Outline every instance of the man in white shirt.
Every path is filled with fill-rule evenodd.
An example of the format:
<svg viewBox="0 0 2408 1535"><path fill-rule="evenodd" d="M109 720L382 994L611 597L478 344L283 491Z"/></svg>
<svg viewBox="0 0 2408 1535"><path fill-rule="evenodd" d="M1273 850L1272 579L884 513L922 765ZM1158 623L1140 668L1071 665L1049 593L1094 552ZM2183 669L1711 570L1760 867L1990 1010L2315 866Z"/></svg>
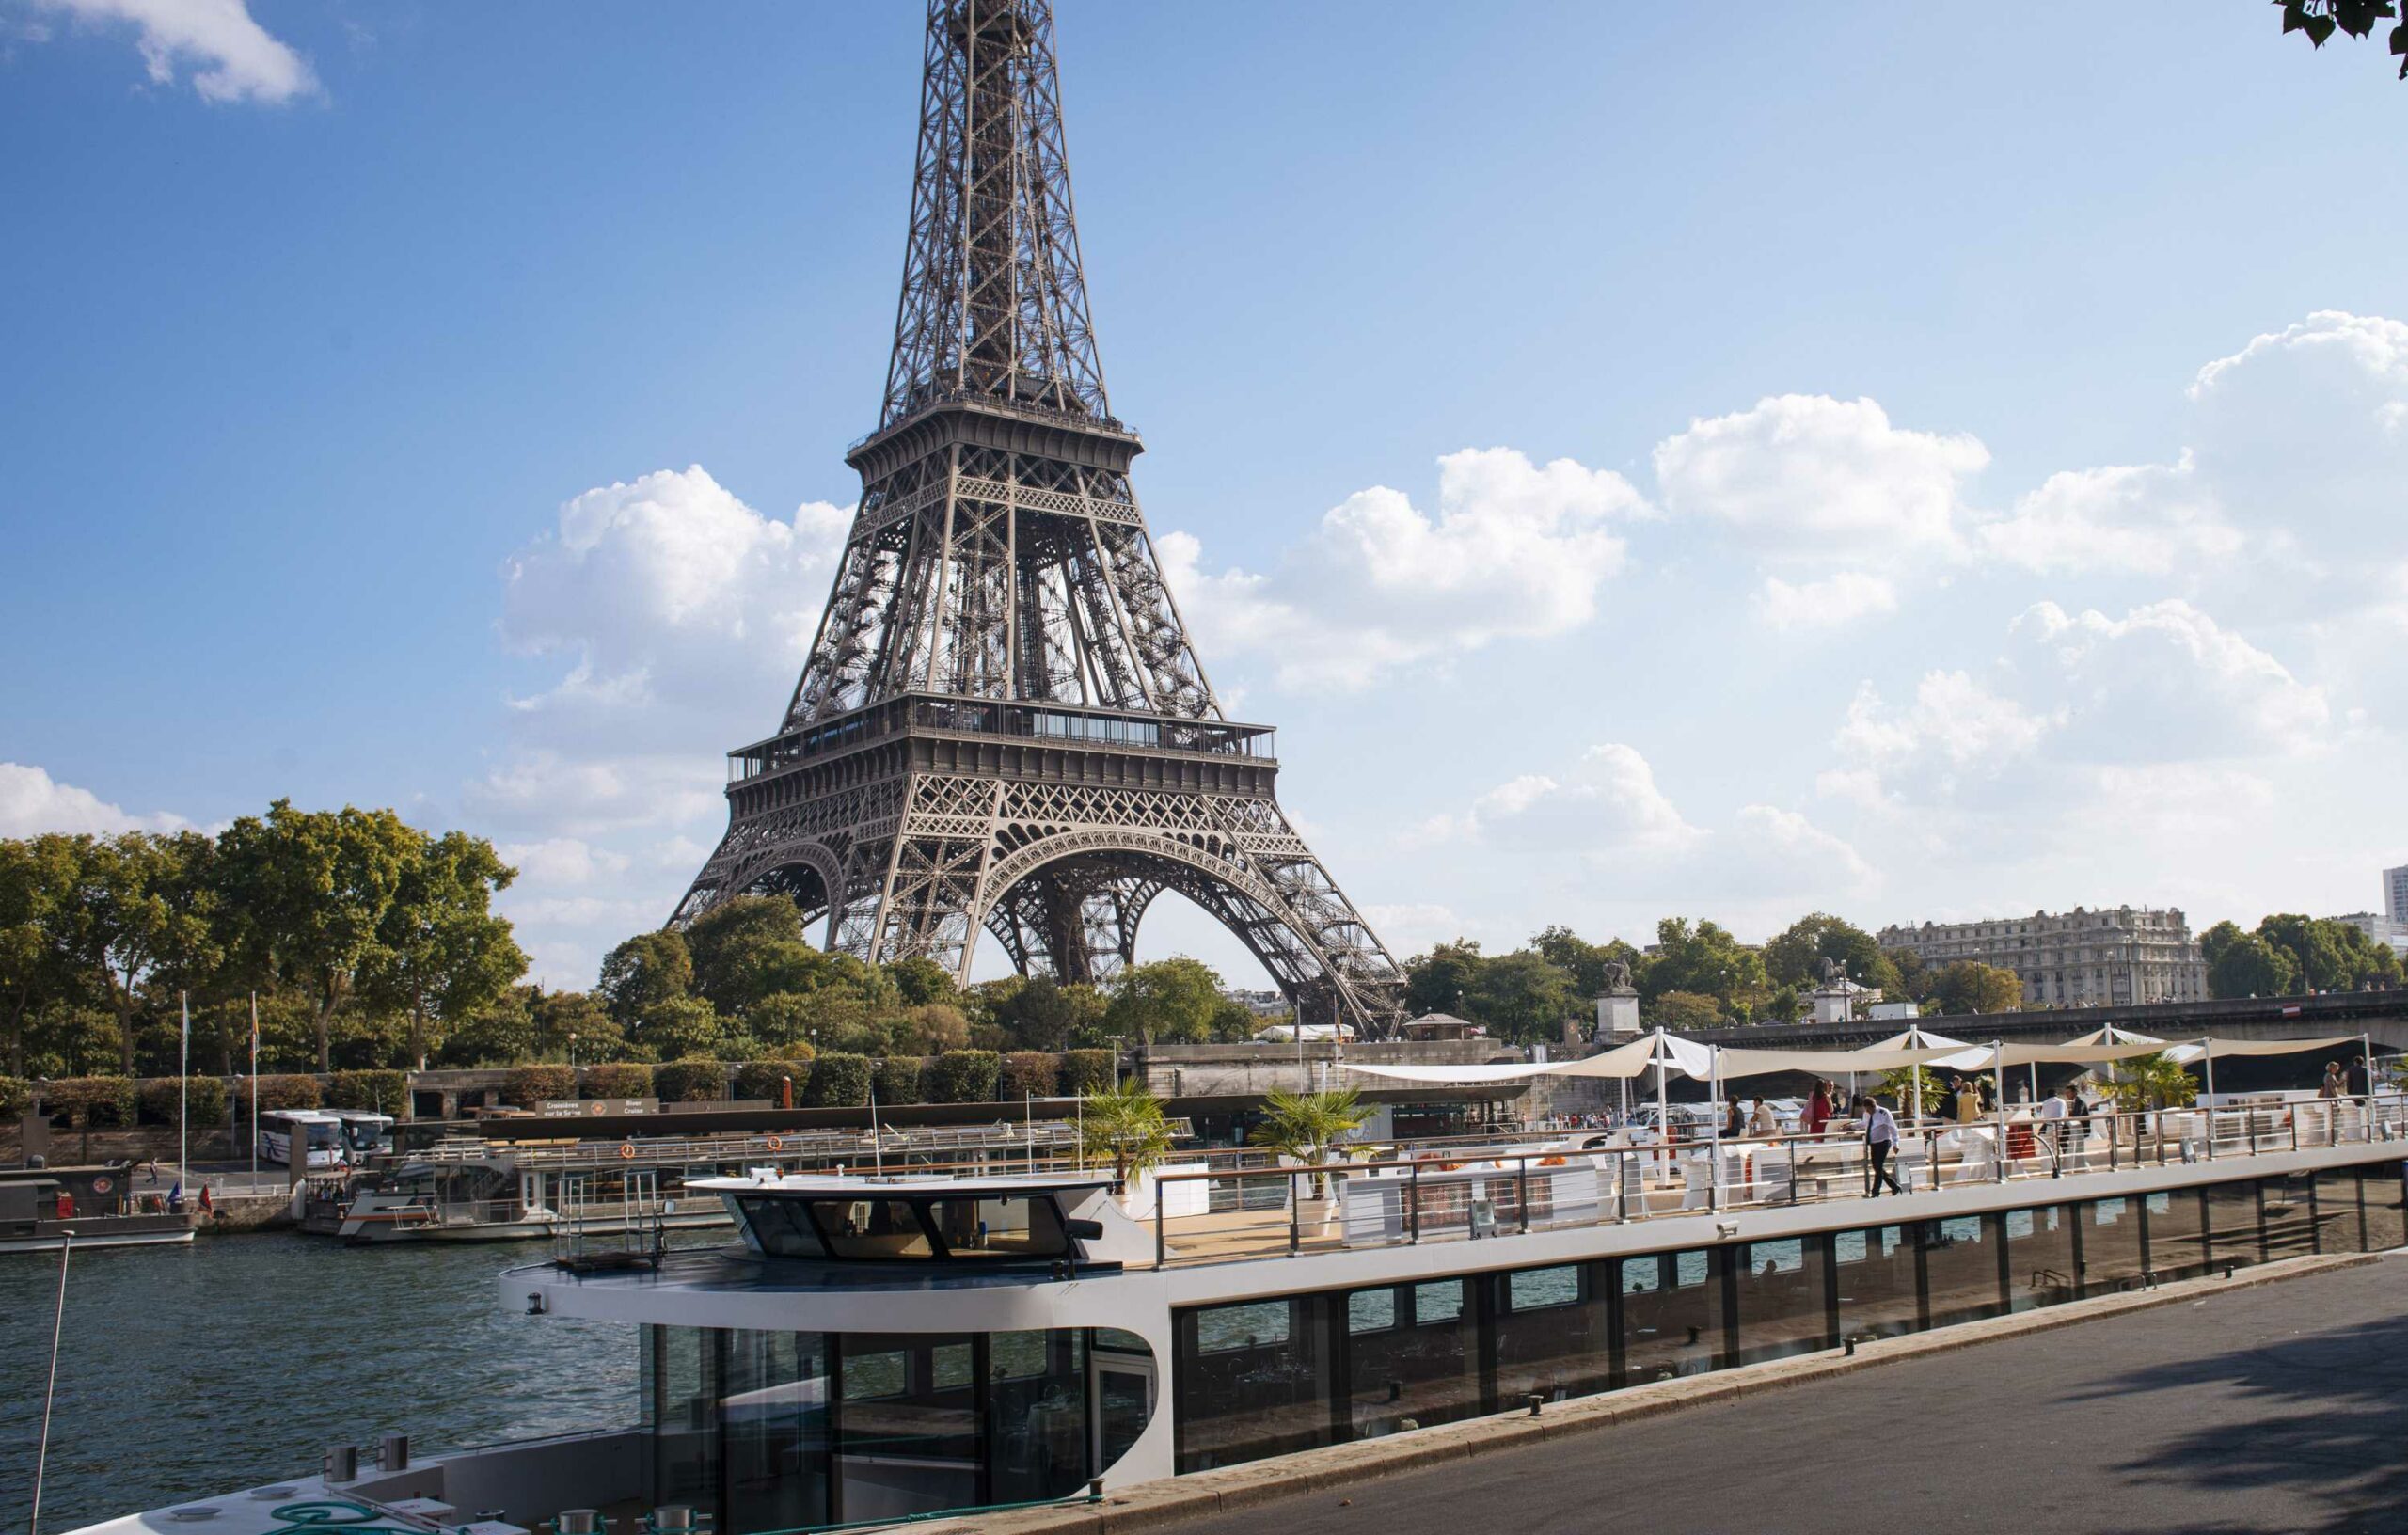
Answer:
<svg viewBox="0 0 2408 1535"><path fill-rule="evenodd" d="M2066 1100L2061 1094L2053 1093L2042 1100L2037 1110L2042 1140L2051 1152L2052 1163L2052 1176L2060 1176L2064 1141L2064 1124L2067 1114Z"/></svg>
<svg viewBox="0 0 2408 1535"><path fill-rule="evenodd" d="M1898 1141L1898 1127L1890 1110L1876 1100L1861 1099L1857 1108L1864 1122L1864 1133L1870 1158L1871 1180L1868 1197L1877 1197L1885 1181L1893 1194L1902 1195L1906 1192L1888 1167L1889 1159Z"/></svg>

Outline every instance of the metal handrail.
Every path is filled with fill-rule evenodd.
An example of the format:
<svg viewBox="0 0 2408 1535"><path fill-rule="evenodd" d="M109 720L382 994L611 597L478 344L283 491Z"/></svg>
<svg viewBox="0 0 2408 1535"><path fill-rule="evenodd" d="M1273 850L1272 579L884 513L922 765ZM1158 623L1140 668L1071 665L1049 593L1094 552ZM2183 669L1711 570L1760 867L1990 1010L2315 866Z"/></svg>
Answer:
<svg viewBox="0 0 2408 1535"><path fill-rule="evenodd" d="M1155 1265L1253 1259L1305 1251L1299 1181L1309 1178L1339 1190L1349 1178L1399 1174L1404 1183L1402 1245L1424 1241L1422 1180L1426 1174L1463 1172L1471 1179L1511 1178L1520 1228L1532 1230L1531 1166L1588 1161L1606 1176L1593 1216L1561 1225L1602 1225L1779 1201L1792 1206L1800 1200L1800 1153L1862 1147L1862 1131L1851 1122L1846 1129L1719 1141L1584 1148L1556 1144L1513 1149L1488 1146L1461 1159L1489 1167L1450 1166L1442 1154L1155 1175ZM1952 1162L1960 1182L1970 1167L1997 1181L2119 1171L2129 1166L2205 1161L2210 1145L2224 1137L2229 1154L2249 1157L2301 1148L2301 1118L2309 1119L2308 1148L2408 1137L2408 1097L2370 1094L2332 1100L2295 1100L2279 1105L2196 1105L2129 1111L2100 1109L2057 1119L2037 1116L1901 1126L1897 1168L1938 1191ZM1223 1224L1201 1235L1219 1238L1276 1226L1275 1244L1182 1256L1171 1241L1164 1185L1282 1179L1290 1195L1267 1222ZM1645 1165L1660 1163L1658 1183L1668 1183L1708 1150L1703 1208L1659 1211L1647 1208ZM1771 1155L1782 1178L1744 1169L1738 1182L1725 1182L1722 1147L1745 1143L1753 1161ZM1870 1175L1866 1160L1844 1155L1835 1165L1841 1177ZM1977 1134L1948 1158L1940 1138L1967 1130ZM1632 1158L1643 1159L1639 1200L1628 1198ZM1467 1207L1464 1222L1467 1240L1481 1236ZM2015 1151L2019 1132L2030 1135L2030 1150ZM1817 1200L1847 1198L1824 1187Z"/></svg>

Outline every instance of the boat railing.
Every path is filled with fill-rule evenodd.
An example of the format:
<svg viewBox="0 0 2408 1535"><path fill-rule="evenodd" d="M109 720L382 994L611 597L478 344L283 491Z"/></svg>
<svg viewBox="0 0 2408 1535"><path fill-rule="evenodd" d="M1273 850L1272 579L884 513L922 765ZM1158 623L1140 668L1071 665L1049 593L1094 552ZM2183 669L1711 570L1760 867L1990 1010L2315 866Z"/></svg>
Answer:
<svg viewBox="0 0 2408 1535"><path fill-rule="evenodd" d="M1055 1123L1010 1129L982 1127L974 1134L952 1134L937 1140L916 1131L907 1136L891 1131L875 1143L867 1130L682 1137L635 1137L618 1141L573 1139L575 1120L562 1120L564 1133L559 1142L509 1142L464 1139L440 1141L426 1149L394 1159L401 1162L443 1165L483 1163L500 1155L512 1155L535 1169L600 1167L630 1162L657 1165L844 1160L848 1162L969 1151L1069 1154L1079 1141L1075 1126ZM976 1163L928 1163L930 1167L980 1169Z"/></svg>
<svg viewBox="0 0 2408 1535"><path fill-rule="evenodd" d="M1560 1132L1536 1145L1484 1147L1277 1166L1160 1173L1149 1181L1156 1267L1257 1259L1320 1251L1463 1240L1746 1209L1873 1197L1873 1162L1861 1127L1846 1123L1821 1131L1587 1147ZM1971 1121L1906 1120L1885 1169L1899 1192L1920 1193L2020 1180L2052 1180L2147 1167L2231 1161L2376 1142L2408 1142L2408 1098L2386 1096L2089 1112L2051 1119L2027 1104Z"/></svg>

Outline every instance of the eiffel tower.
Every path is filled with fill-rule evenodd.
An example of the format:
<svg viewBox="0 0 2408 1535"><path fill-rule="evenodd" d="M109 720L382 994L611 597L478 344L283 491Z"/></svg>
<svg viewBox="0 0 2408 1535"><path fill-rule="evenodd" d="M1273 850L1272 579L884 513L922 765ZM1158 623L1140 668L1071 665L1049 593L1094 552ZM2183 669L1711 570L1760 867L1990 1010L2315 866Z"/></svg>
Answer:
<svg viewBox="0 0 2408 1535"><path fill-rule="evenodd" d="M1224 716L1166 587L1127 472L1142 443L1109 409L1089 318L1061 127L1051 0L930 0L906 266L879 425L847 452L863 490L816 639L776 735L730 753L731 827L671 919L679 926L737 893L785 893L827 930L827 946L873 961L927 956L965 983L982 927L1022 973L1092 983L1131 964L1139 922L1164 890L1191 898L1245 943L1307 1022L1344 1021L1377 1038L1402 1017L1402 973L1277 805L1273 732Z"/></svg>

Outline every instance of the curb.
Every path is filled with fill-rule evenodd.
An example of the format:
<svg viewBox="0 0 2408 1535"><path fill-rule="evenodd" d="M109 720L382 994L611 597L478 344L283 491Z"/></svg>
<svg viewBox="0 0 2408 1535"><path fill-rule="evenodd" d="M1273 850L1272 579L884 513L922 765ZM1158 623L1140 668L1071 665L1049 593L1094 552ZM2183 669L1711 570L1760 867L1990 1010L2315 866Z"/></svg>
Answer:
<svg viewBox="0 0 2408 1535"><path fill-rule="evenodd" d="M2206 1277L1860 1344L1853 1354L1832 1350L1550 1404L1541 1416L1498 1415L1148 1483L1087 1503L930 1522L917 1527L940 1535L1122 1535L1213 1513L1248 1509L1302 1493L1343 1488L1386 1476L1525 1448L1597 1430L1998 1341L2052 1332L2088 1321L2166 1307L2220 1294L2379 1262L2384 1253L2290 1258L2236 1272L2230 1278Z"/></svg>

